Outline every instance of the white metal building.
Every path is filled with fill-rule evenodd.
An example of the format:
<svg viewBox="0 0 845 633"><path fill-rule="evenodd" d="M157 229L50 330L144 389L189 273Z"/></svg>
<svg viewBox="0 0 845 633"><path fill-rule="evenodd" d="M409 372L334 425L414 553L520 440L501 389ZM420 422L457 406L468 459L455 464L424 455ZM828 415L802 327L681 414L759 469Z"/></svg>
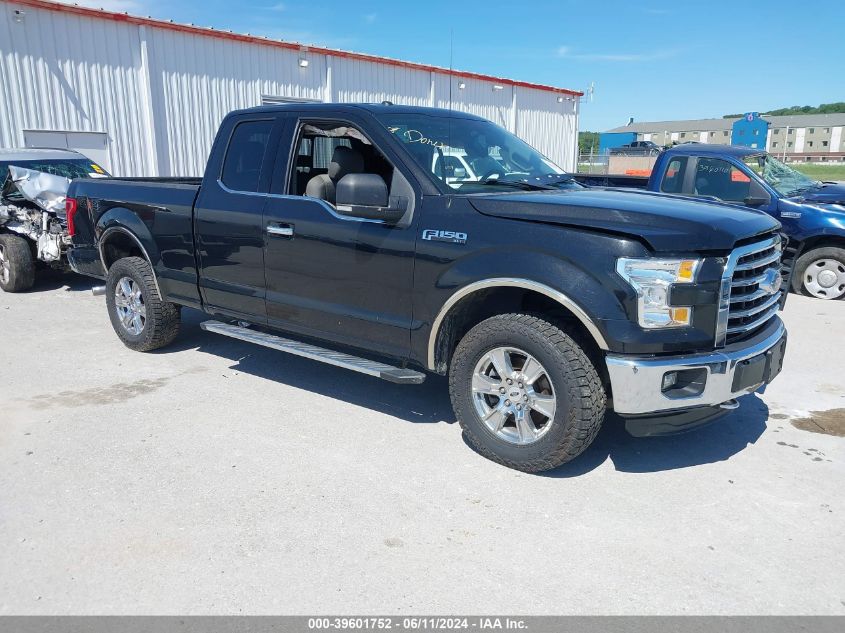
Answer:
<svg viewBox="0 0 845 633"><path fill-rule="evenodd" d="M201 176L219 122L230 110L283 101L350 102L377 102L388 100L396 103L453 108L481 115L511 130L566 169L575 171L580 92L349 52L305 46L257 37L39 0L0 1L0 147L67 147L80 150L115 174L125 176Z"/></svg>

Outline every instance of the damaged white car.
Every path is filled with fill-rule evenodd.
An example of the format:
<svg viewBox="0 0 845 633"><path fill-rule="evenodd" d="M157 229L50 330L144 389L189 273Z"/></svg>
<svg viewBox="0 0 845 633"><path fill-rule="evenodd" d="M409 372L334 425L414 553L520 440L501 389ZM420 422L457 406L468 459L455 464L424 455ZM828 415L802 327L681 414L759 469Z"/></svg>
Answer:
<svg viewBox="0 0 845 633"><path fill-rule="evenodd" d="M34 284L37 262L62 270L67 268L66 250L70 243L65 206L65 197L70 180L78 178L105 177L109 175L103 168L81 154L68 150L0 150L0 288L8 293L28 290Z"/></svg>

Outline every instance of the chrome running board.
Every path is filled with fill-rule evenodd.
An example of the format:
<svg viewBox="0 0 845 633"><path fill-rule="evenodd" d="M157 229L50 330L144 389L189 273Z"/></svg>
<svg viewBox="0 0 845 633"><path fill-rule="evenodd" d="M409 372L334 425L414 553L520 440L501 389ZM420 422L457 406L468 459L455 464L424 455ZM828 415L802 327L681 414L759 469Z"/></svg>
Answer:
<svg viewBox="0 0 845 633"><path fill-rule="evenodd" d="M401 384L421 384L425 379L425 374L410 369L397 367L335 351L322 348L309 344L237 325L212 320L203 322L199 325L204 330L310 359L379 378L391 382Z"/></svg>

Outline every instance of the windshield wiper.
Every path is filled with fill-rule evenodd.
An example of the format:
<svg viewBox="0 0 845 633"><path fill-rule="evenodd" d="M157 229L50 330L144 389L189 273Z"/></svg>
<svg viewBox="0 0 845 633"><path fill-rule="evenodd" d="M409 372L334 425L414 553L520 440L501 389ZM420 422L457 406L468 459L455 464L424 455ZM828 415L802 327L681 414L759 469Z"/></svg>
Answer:
<svg viewBox="0 0 845 633"><path fill-rule="evenodd" d="M550 182L549 185L554 186L570 183L574 183L579 184L573 175L568 175L564 177Z"/></svg>
<svg viewBox="0 0 845 633"><path fill-rule="evenodd" d="M528 191L533 190L554 190L555 187L544 185L530 183L522 181L488 179L483 181L479 181L466 184L485 185L494 185L515 188Z"/></svg>

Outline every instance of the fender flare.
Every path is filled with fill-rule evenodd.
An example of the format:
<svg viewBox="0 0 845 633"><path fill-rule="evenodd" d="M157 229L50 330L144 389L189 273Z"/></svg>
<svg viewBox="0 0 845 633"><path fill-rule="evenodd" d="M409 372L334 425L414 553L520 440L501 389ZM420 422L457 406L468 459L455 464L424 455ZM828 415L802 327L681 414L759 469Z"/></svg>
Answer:
<svg viewBox="0 0 845 633"><path fill-rule="evenodd" d="M138 246L142 253L144 258L149 263L152 270L154 282L159 296L163 297L161 289L155 269L155 264L142 241L132 230L121 224L112 223L104 228L97 238L97 247L103 269L108 276L108 267L106 263L104 248L107 241L108 236L116 233L120 233L129 237Z"/></svg>
<svg viewBox="0 0 845 633"><path fill-rule="evenodd" d="M526 279L502 277L486 279L474 282L462 287L452 294L443 305L432 323L428 346L427 366L429 370L434 371L437 342L441 326L446 317L454 306L463 299L478 291L498 287L514 287L534 291L544 295L559 303L573 314L586 328L600 349L607 351L609 347L603 335L595 323L578 303L565 294L544 284Z"/></svg>

